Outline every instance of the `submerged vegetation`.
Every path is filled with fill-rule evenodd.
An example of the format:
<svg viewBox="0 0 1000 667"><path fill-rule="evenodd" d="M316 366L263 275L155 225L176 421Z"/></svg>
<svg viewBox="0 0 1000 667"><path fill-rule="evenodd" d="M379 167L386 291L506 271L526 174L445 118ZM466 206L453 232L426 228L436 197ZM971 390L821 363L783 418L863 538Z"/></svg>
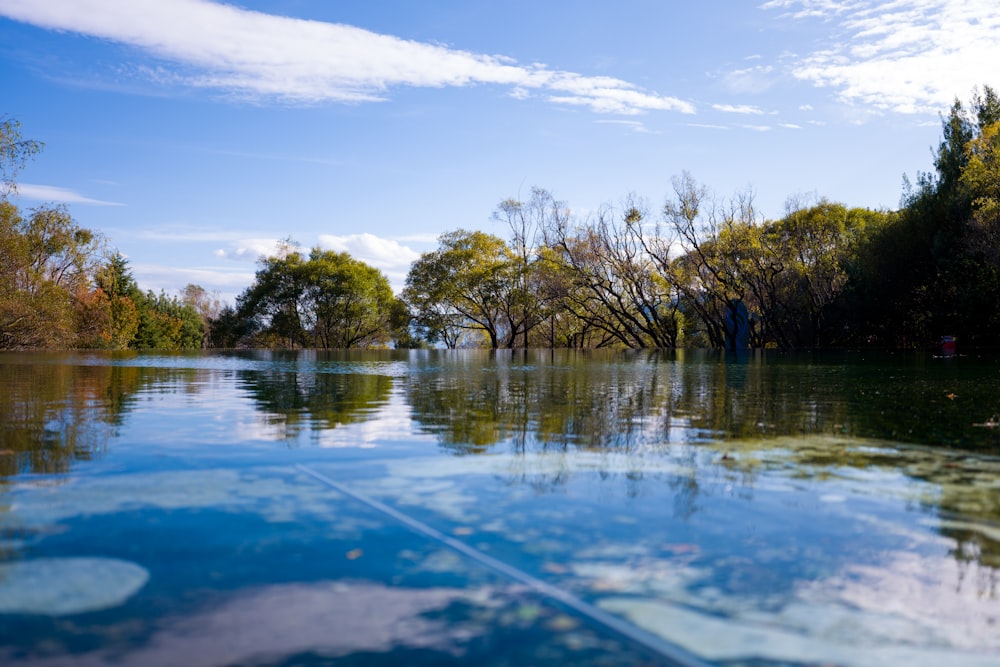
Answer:
<svg viewBox="0 0 1000 667"><path fill-rule="evenodd" d="M38 142L22 139L17 121L0 117L0 348L47 348L174 349L208 347L350 347L629 348L722 347L726 341L725 323L734 302L743 302L749 314L749 343L752 347L801 348L844 346L920 347L951 334L976 347L1000 345L1000 145L1000 97L987 86L966 105L956 101L945 118L932 172L918 173L915 183L906 182L899 210L865 210L823 199L789 202L781 219L763 219L749 190L722 201L686 172L673 179L671 195L659 211L634 194L581 220L544 188L534 188L528 201L503 200L492 217L510 233L507 239L481 231L453 230L440 236L438 249L421 256L410 269L402 295L394 296L383 273L346 254L314 248L307 255L289 239L271 257L261 257L255 280L230 307L193 284L176 296L140 291L125 260L96 233L80 227L63 207L43 206L24 213L9 201L17 173L42 147Z"/></svg>

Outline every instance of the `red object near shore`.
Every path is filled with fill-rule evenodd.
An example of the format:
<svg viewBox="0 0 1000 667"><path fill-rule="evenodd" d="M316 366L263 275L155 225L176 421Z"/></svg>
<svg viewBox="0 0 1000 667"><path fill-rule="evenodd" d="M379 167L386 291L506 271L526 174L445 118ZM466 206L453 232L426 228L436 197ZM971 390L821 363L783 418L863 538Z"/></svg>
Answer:
<svg viewBox="0 0 1000 667"><path fill-rule="evenodd" d="M941 337L940 344L940 348L942 355L949 356L956 354L956 349L957 339L953 336L946 336Z"/></svg>

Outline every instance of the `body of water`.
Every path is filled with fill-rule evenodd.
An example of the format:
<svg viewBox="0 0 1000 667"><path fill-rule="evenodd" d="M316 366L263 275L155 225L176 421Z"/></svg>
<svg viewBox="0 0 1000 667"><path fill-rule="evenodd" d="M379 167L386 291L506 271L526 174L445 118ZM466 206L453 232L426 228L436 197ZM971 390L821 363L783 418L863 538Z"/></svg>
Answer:
<svg viewBox="0 0 1000 667"><path fill-rule="evenodd" d="M929 665L1000 665L1000 357L975 355L943 358L914 353L753 354L736 357L711 352L435 351L329 352L149 353L0 353L0 664L21 666L562 665Z"/></svg>

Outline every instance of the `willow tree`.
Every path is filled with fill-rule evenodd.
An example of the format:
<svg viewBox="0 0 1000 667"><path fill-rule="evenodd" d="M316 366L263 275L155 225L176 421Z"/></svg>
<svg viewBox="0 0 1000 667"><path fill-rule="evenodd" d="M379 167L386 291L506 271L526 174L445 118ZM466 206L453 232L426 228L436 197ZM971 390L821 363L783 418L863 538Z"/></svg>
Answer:
<svg viewBox="0 0 1000 667"><path fill-rule="evenodd" d="M248 330L254 332L255 344L267 347L309 347L311 342L303 322L305 279L304 257L298 247L290 242L279 244L276 254L259 258L254 281L236 300L240 319L246 322Z"/></svg>
<svg viewBox="0 0 1000 667"><path fill-rule="evenodd" d="M379 347L388 344L391 338L396 309L396 301L387 278L377 269L353 258L346 252L337 253L314 248L305 267L305 290L303 303L316 346L327 348Z"/></svg>
<svg viewBox="0 0 1000 667"><path fill-rule="evenodd" d="M515 327L520 330L523 347L528 348L533 341L546 340L551 347L555 336L555 325L559 315L558 300L558 290L552 281L553 276L545 255L547 248L547 231L569 218L569 211L564 202L556 200L552 193L546 189L535 186L531 190L530 198L525 202L511 196L498 204L492 215L493 221L507 226L510 231L510 256L514 267L517 290ZM548 331L532 339L532 331L548 320Z"/></svg>
<svg viewBox="0 0 1000 667"><path fill-rule="evenodd" d="M19 121L5 116L0 116L0 199L5 200L9 194L16 191L16 176L29 160L39 153L43 145L40 141L22 138Z"/></svg>
<svg viewBox="0 0 1000 667"><path fill-rule="evenodd" d="M261 258L254 282L237 300L240 316L254 325L256 343L273 346L337 348L374 347L389 344L398 309L388 281L380 271L346 254L314 248L306 258L292 243L282 245L275 256Z"/></svg>
<svg viewBox="0 0 1000 667"><path fill-rule="evenodd" d="M517 264L512 258L510 249L501 238L483 232L458 229L441 235L438 250L425 253L412 265L407 277L403 297L413 313L416 325L424 329L430 339L450 344L458 341L460 332L481 332L487 337L491 348L513 347L524 326L521 285Z"/></svg>
<svg viewBox="0 0 1000 667"><path fill-rule="evenodd" d="M28 160L40 151L42 143L22 138L18 121L0 115L0 348L45 347L61 347L74 344L74 297L76 291L83 288L85 266L95 235L75 224L64 209L47 207L36 209L26 216L8 200L8 195L16 191L15 177Z"/></svg>
<svg viewBox="0 0 1000 667"><path fill-rule="evenodd" d="M556 255L564 264L572 285L563 295L563 306L594 330L602 332L599 344L640 348L649 347L676 347L679 343L681 318L675 291L659 274L654 260L644 246L644 230L647 216L645 204L635 197L630 195L619 209L605 205L592 217L578 224L568 223L554 226L547 230L547 235Z"/></svg>
<svg viewBox="0 0 1000 667"><path fill-rule="evenodd" d="M35 209L26 217L8 201L0 199L0 348L44 348L77 346L77 311L81 297L87 294L91 277L100 255L100 239L91 231L82 227L62 207L42 207Z"/></svg>

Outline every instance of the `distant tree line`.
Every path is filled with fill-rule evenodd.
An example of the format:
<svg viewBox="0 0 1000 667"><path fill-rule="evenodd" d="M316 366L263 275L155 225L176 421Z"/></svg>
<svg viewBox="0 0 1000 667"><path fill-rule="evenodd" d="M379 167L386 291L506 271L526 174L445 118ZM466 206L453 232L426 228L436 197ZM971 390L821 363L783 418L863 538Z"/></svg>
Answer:
<svg viewBox="0 0 1000 667"><path fill-rule="evenodd" d="M117 253L106 255L101 237L78 225L64 208L44 206L32 210L25 216L7 200L0 200L0 349L81 348L121 349L188 349L201 348L206 327L206 316L197 310L191 290L200 290L195 286L189 286L183 298L141 291L132 277L126 259Z"/></svg>
<svg viewBox="0 0 1000 667"><path fill-rule="evenodd" d="M507 230L506 239L488 232L459 229L441 235L438 248L421 256L411 267L402 294L396 297L382 272L346 254L314 248L306 252L289 239L260 261L253 283L229 306L197 285L187 285L177 297L140 291L123 256L107 250L104 238L77 225L64 207L43 206L24 213L9 201L18 171L42 148L40 143L22 138L16 121L0 116L0 348L180 349L206 347L370 348L374 347L603 348L723 347L726 317L735 300L748 308L751 347L802 348L841 346L915 347L929 345L947 333L975 346L1000 345L1000 98L987 86L966 104L956 101L945 118L932 172L918 173L915 183L906 182L898 211L855 208L821 199L788 201L783 217L766 220L756 208L751 190L721 200L686 172L673 179L670 197L656 210L635 194L581 218L544 188L533 188L527 201L509 198L497 205L492 219Z"/></svg>
<svg viewBox="0 0 1000 667"><path fill-rule="evenodd" d="M107 251L105 240L94 232L78 225L64 207L45 205L23 212L10 201L9 195L16 192L15 175L43 146L37 141L22 139L17 121L0 116L0 349L64 348L147 349L201 348L211 309L199 311L208 299L201 288L189 285L182 298L140 291L123 256Z"/></svg>
<svg viewBox="0 0 1000 667"><path fill-rule="evenodd" d="M420 338L443 346L627 348L720 347L725 344L725 320L733 300L743 301L750 315L750 346L785 348L848 346L914 347L931 345L943 335L954 335L973 347L1000 345L1000 101L992 88L986 87L966 106L957 100L943 121L943 135L934 159L934 172L918 174L916 184L906 183L899 211L869 210L827 201L789 201L781 219L762 219L748 190L722 201L686 173L673 180L673 193L657 212L635 195L580 219L546 190L535 187L527 201L508 199L498 205L493 217L509 229L509 240L479 231L456 230L440 236L438 250L424 254L411 268L403 295Z"/></svg>

